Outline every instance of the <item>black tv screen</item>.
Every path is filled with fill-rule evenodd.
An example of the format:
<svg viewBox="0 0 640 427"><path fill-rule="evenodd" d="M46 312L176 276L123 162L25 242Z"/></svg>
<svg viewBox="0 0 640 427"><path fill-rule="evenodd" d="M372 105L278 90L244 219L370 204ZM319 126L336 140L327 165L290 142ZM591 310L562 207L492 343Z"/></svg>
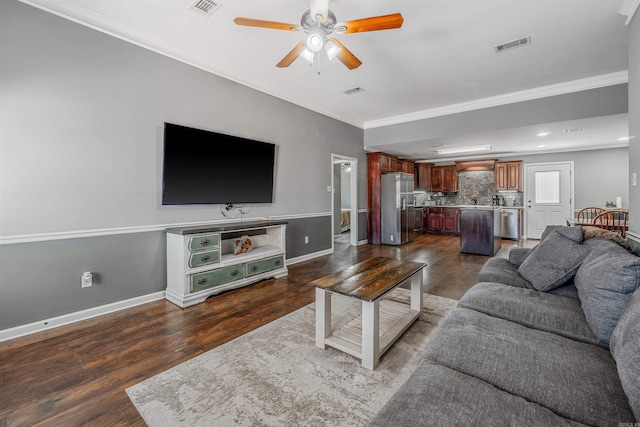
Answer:
<svg viewBox="0 0 640 427"><path fill-rule="evenodd" d="M268 143L167 123L165 123L164 135L163 182L162 205L191 204L267 203L271 203L273 199L275 145Z"/></svg>

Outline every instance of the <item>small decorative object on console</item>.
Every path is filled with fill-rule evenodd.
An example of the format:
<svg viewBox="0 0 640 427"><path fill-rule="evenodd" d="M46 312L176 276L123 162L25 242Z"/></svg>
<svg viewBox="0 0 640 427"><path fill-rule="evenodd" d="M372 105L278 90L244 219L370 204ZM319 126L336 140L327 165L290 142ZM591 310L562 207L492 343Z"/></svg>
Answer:
<svg viewBox="0 0 640 427"><path fill-rule="evenodd" d="M239 238L234 240L234 255L239 255L241 254L250 252L252 248L252 242L248 235L244 235Z"/></svg>

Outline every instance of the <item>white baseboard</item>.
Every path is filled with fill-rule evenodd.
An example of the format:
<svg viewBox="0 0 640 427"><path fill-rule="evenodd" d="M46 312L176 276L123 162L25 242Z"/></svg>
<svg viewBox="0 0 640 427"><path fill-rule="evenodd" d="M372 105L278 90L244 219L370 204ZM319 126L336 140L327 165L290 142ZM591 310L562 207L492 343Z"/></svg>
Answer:
<svg viewBox="0 0 640 427"><path fill-rule="evenodd" d="M286 260L286 264L289 265L295 264L300 262L305 261L322 256L331 254L335 251L331 248L326 250L321 251L308 254L294 258L291 258Z"/></svg>
<svg viewBox="0 0 640 427"><path fill-rule="evenodd" d="M369 243L368 240L369 239L364 239L366 240L361 240L357 242L357 246L365 245Z"/></svg>
<svg viewBox="0 0 640 427"><path fill-rule="evenodd" d="M73 323L118 311L165 298L165 291L155 293L129 299L64 315L3 330L0 330L0 342L17 338L31 334L48 330Z"/></svg>

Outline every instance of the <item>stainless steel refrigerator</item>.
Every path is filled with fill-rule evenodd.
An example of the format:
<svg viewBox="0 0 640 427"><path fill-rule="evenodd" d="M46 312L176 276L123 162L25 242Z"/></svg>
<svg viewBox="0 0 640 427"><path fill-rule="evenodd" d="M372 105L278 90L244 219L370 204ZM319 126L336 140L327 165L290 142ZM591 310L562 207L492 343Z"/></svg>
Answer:
<svg viewBox="0 0 640 427"><path fill-rule="evenodd" d="M414 189L414 179L413 175L405 173L393 173L391 174L383 174L381 178L381 231L382 235L381 240L382 244L395 245L400 245L414 240L415 234Z"/></svg>

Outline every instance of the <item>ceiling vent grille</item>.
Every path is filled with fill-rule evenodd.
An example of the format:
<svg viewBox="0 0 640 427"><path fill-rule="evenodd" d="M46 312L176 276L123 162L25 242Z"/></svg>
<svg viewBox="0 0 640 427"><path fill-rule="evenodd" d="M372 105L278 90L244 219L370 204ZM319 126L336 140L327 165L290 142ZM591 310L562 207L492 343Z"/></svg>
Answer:
<svg viewBox="0 0 640 427"><path fill-rule="evenodd" d="M514 40L495 46L496 53L498 53L513 49L519 47L531 44L530 36Z"/></svg>
<svg viewBox="0 0 640 427"><path fill-rule="evenodd" d="M194 4L190 7L194 10L204 15L209 16L219 8L221 4L212 0L196 0Z"/></svg>
<svg viewBox="0 0 640 427"><path fill-rule="evenodd" d="M350 95L364 91L365 90L360 87L357 87L343 91L344 94L346 95Z"/></svg>

